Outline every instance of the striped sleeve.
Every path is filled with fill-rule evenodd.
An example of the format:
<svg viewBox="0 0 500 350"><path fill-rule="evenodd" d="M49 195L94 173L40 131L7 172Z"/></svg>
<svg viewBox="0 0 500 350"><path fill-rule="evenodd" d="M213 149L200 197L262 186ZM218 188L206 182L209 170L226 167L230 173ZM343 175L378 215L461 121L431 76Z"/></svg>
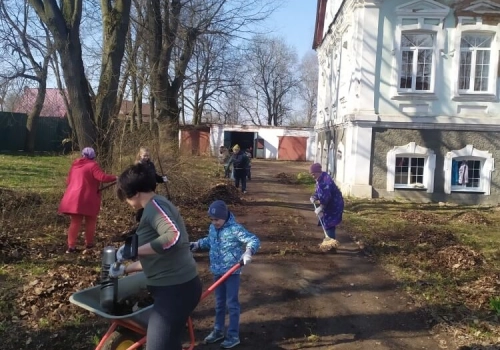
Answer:
<svg viewBox="0 0 500 350"><path fill-rule="evenodd" d="M167 250L174 246L178 241L180 237L181 233L175 223L164 208L153 198L152 203L154 208L153 225L159 236L151 242L152 249L159 253L163 251Z"/></svg>

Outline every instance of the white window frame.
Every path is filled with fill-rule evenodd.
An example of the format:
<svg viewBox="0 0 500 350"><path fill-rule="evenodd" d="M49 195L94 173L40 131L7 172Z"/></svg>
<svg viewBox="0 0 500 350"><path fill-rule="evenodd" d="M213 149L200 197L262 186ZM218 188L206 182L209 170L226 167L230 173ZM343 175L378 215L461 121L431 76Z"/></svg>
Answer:
<svg viewBox="0 0 500 350"><path fill-rule="evenodd" d="M495 37L495 33L485 32L479 32L464 31L462 34L462 38L467 35L483 35L487 36L491 38L491 42L489 48L481 48L463 49L460 42L459 67L459 76L461 63L462 53L466 52L471 54L470 73L468 77L468 81L469 89L461 89L459 84L459 94L483 94L487 93L491 91L491 82L492 76L491 72L492 64L491 59L493 55L492 51L493 41ZM475 80L478 73L476 72L478 55L480 51L489 52L488 69L487 81L486 90L474 90L475 86ZM459 77L459 83L460 81L460 75Z"/></svg>
<svg viewBox="0 0 500 350"><path fill-rule="evenodd" d="M405 30L401 31L401 36L406 34L425 35L431 36L433 42L432 46L419 48L402 47L400 43L398 58L399 65L398 72L398 83L397 88L399 93L413 93L417 94L426 93L433 93L434 91L436 66L435 62L436 56L436 33L431 31L416 30L416 31ZM425 90L418 90L416 89L418 73L418 54L420 50L428 50L432 50L431 59L432 61L430 74L429 89ZM412 65L411 74L412 83L410 88L405 88L401 87L401 83L403 63L402 60L404 52L412 52L413 54L411 65Z"/></svg>
<svg viewBox="0 0 500 350"><path fill-rule="evenodd" d="M449 195L453 192L473 192L482 193L485 195L490 195L491 187L491 173L494 169L494 159L491 152L474 149L473 145L469 145L459 150L452 150L446 154L444 162L444 177L445 181L444 186L444 192ZM459 161L463 159L470 160L477 160L481 161L481 177L480 182L481 186L478 188L459 186L452 186L452 162L454 159Z"/></svg>
<svg viewBox="0 0 500 350"><path fill-rule="evenodd" d="M445 31L443 27L444 18L448 15L450 8L435 1L429 0L416 0L401 5L396 8L397 20L392 52L394 57L393 58L391 83L392 89L392 99L405 99L409 97L426 99L428 98L435 99L435 91L441 88L441 83L439 79L436 79L436 73L441 71L442 65L441 53L445 43ZM420 33L429 33L434 35L430 89L428 90L417 90L400 88L400 78L402 70L402 53L401 40L403 32ZM434 25L426 23L429 20L437 20L440 22ZM414 10L414 8L419 8L423 5L430 8L426 10ZM416 21L416 24L403 24L408 20Z"/></svg>
<svg viewBox="0 0 500 350"><path fill-rule="evenodd" d="M386 190L389 192L393 192L397 189L426 189L427 193L434 193L434 173L436 160L436 156L433 150L418 145L414 142L411 142L406 145L393 147L387 154L387 181ZM412 185L395 184L395 178L396 158L399 157L414 157L425 158L424 162L423 187Z"/></svg>
<svg viewBox="0 0 500 350"><path fill-rule="evenodd" d="M497 87L499 63L500 39L500 24L496 25L489 25L483 24L481 18L469 17L459 17L458 25L455 30L455 36L452 40L453 44L450 51L450 55L453 56L453 91L454 93L453 100L460 101L496 101L498 97L497 94ZM487 91L473 91L473 88L468 90L463 90L459 89L459 82L461 47L461 43L462 35L467 33L488 34L493 35L490 51L490 63L488 79L488 87ZM476 24L470 24L472 20Z"/></svg>

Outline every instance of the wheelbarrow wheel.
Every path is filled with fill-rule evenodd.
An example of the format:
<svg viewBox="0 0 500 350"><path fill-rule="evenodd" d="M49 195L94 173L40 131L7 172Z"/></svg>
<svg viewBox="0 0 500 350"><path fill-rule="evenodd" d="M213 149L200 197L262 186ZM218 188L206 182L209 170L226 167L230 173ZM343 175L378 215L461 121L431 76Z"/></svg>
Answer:
<svg viewBox="0 0 500 350"><path fill-rule="evenodd" d="M135 343L143 337L138 334L131 331L121 330L123 331L116 331L112 333L103 345L102 350L126 350ZM139 347L138 349L143 349L143 347Z"/></svg>

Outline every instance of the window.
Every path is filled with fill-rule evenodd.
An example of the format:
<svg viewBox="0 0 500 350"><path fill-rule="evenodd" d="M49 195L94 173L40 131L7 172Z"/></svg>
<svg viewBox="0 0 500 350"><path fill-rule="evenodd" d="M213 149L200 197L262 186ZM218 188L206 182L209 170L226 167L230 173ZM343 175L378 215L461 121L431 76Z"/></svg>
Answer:
<svg viewBox="0 0 500 350"><path fill-rule="evenodd" d="M432 193L434 189L434 182L435 156L433 151L415 144L415 142L411 142L403 146L397 146L388 152L387 157L387 191L395 191L395 189L426 189L428 193Z"/></svg>
<svg viewBox="0 0 500 350"><path fill-rule="evenodd" d="M476 160L463 158L461 159L456 158L452 160L452 169L451 180L452 190L461 187L460 189L481 189L481 175L481 160Z"/></svg>
<svg viewBox="0 0 500 350"><path fill-rule="evenodd" d="M395 180L395 186L402 185L407 186L411 185L415 187L423 187L425 157L396 157Z"/></svg>
<svg viewBox="0 0 500 350"><path fill-rule="evenodd" d="M413 91L431 91L431 86L434 45L434 34L428 33L419 33L403 32L401 36L401 69L399 86L400 90Z"/></svg>
<svg viewBox="0 0 500 350"><path fill-rule="evenodd" d="M447 153L444 164L445 180L445 184L444 188L445 192L449 194L453 192L478 192L490 195L491 177L491 173L494 168L494 160L491 153L475 149L472 145L468 145L460 150L454 150Z"/></svg>
<svg viewBox="0 0 500 350"><path fill-rule="evenodd" d="M497 82L498 78L500 43L497 25L484 24L482 17L458 17L458 22L455 33L455 38L451 40L451 45L449 54L453 59L453 100L458 101L467 101L496 102L498 98Z"/></svg>
<svg viewBox="0 0 500 350"><path fill-rule="evenodd" d="M485 92L489 90L489 80L491 60L491 48L493 37L491 34L479 33L464 33L461 38L460 49L459 78L459 88L460 92Z"/></svg>
<svg viewBox="0 0 500 350"><path fill-rule="evenodd" d="M434 100L438 97L433 93L443 86L443 79L438 78L442 73L442 62L438 51L446 45L446 32L444 28L444 20L450 12L450 8L437 1L429 0L412 0L396 6L394 10L397 16L397 23L395 29L393 47L393 68L391 74L391 100Z"/></svg>

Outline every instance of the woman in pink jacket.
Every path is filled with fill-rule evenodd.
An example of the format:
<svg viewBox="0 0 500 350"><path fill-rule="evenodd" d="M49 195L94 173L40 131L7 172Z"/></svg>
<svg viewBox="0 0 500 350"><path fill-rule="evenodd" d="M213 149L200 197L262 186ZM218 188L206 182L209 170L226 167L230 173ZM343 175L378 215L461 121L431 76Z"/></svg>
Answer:
<svg viewBox="0 0 500 350"><path fill-rule="evenodd" d="M111 182L116 181L117 177L113 175L109 175L103 172L95 160L95 152L93 148L87 147L82 150L82 157L74 161L71 166L67 180L67 188L64 194L59 207L59 213L70 215L71 221L68 233L68 249L65 253L72 253L76 252L76 244L79 231L84 218L85 218L85 240L86 248L89 249L94 246L94 238L96 227L97 216L100 210L101 200L101 195L99 191L100 182Z"/></svg>

